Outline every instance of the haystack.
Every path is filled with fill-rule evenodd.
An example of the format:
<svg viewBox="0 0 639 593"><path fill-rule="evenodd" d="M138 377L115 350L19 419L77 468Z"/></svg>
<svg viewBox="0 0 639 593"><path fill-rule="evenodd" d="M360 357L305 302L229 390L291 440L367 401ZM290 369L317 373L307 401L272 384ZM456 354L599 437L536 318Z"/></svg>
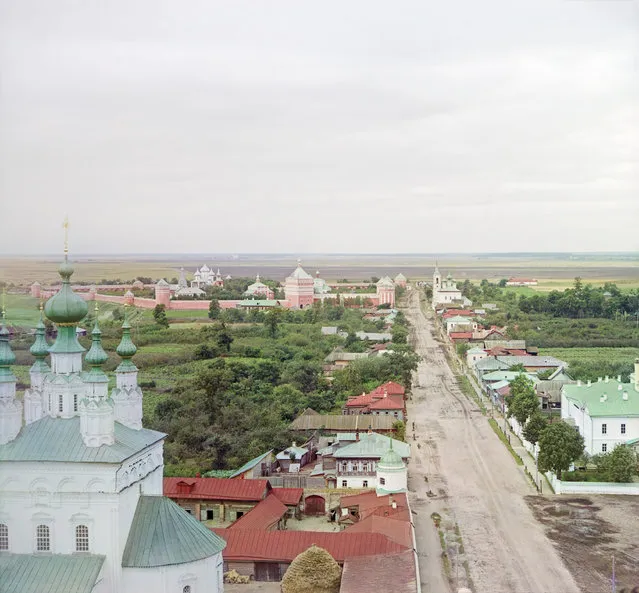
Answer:
<svg viewBox="0 0 639 593"><path fill-rule="evenodd" d="M328 552L322 548L313 545L294 559L287 570L282 580L281 589L282 593L339 593L341 578L341 570L338 564Z"/></svg>

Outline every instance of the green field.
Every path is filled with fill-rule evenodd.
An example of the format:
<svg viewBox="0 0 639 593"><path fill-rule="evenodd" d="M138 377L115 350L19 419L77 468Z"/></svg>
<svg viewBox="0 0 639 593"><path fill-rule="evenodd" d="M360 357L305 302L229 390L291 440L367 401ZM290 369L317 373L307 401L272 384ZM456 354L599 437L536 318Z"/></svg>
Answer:
<svg viewBox="0 0 639 593"><path fill-rule="evenodd" d="M597 364L610 362L613 363L634 363L634 359L639 358L639 348L628 348L541 348L539 354L552 356L570 363L576 363Z"/></svg>

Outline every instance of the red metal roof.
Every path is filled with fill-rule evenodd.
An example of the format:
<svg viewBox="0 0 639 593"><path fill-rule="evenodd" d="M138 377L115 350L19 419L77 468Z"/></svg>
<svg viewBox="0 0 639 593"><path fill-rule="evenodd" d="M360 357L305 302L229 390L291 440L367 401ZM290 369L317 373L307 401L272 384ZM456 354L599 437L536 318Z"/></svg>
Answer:
<svg viewBox="0 0 639 593"><path fill-rule="evenodd" d="M342 496L340 500L340 508L358 507L361 518L373 513L378 514L383 514L384 509L393 510L393 502L397 508L407 508L408 506L405 492L380 496L379 497L375 491L365 492L365 493L347 496Z"/></svg>
<svg viewBox="0 0 639 593"><path fill-rule="evenodd" d="M288 512L288 508L275 496L271 493L265 499L261 501L246 514L232 524L229 529L268 530L277 526L280 519Z"/></svg>
<svg viewBox="0 0 639 593"><path fill-rule="evenodd" d="M474 333L470 332L451 332L449 335L452 340L459 339L472 339Z"/></svg>
<svg viewBox="0 0 639 593"><path fill-rule="evenodd" d="M354 524L345 530L346 533L366 532L369 533L380 533L397 543L408 548L412 548L412 535L410 522L393 517L386 517L372 514Z"/></svg>
<svg viewBox="0 0 639 593"><path fill-rule="evenodd" d="M443 319L452 318L450 317L459 316L475 316L475 312L468 310L450 310L445 312L442 316Z"/></svg>
<svg viewBox="0 0 639 593"><path fill-rule="evenodd" d="M378 399L369 405L368 408L370 410L400 410L404 409L404 405L403 396L397 397L389 396Z"/></svg>
<svg viewBox="0 0 639 593"><path fill-rule="evenodd" d="M361 395L349 397L349 398L346 404L347 407L367 407L375 399L379 399L383 394L375 394L371 393L365 393Z"/></svg>
<svg viewBox="0 0 639 593"><path fill-rule="evenodd" d="M250 561L291 562L298 555L314 544L328 551L337 562L343 563L345 558L373 554L390 554L402 551L407 548L378 533L319 532L305 531L267 531L236 529L212 529L228 543L223 552L223 558L227 561Z"/></svg>
<svg viewBox="0 0 639 593"><path fill-rule="evenodd" d="M390 381L381 385L374 389L372 393L381 393L383 394L385 390L389 395L402 395L405 393L405 389L402 385L392 381Z"/></svg>
<svg viewBox="0 0 639 593"><path fill-rule="evenodd" d="M228 500L259 501L264 499L271 488L268 480L258 479L246 479L242 480L226 478L193 478L169 477L163 479L163 487L164 495L171 498L186 499L219 500Z"/></svg>
<svg viewBox="0 0 639 593"><path fill-rule="evenodd" d="M345 559L340 588L340 593L370 593L371 591L388 592L417 593L418 589L416 580L415 553L411 550L382 556L361 556Z"/></svg>
<svg viewBox="0 0 639 593"><path fill-rule="evenodd" d="M279 499L283 504L288 505L298 505L303 495L303 488L273 488L271 493Z"/></svg>

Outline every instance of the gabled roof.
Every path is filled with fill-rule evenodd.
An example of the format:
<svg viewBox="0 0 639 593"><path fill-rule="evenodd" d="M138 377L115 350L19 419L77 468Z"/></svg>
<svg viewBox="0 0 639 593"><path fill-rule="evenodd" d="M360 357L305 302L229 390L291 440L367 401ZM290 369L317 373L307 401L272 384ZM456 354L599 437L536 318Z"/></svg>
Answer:
<svg viewBox="0 0 639 593"><path fill-rule="evenodd" d="M229 477L233 478L244 473L249 470L253 468L264 460L268 455L272 453L272 450L270 450L265 453L247 462L242 466L238 469L233 472Z"/></svg>
<svg viewBox="0 0 639 593"><path fill-rule="evenodd" d="M373 591L386 592L417 593L418 589L415 562L415 554L411 549L400 553L381 555L370 555L347 558L344 564L340 589L340 593L369 593Z"/></svg>
<svg viewBox="0 0 639 593"><path fill-rule="evenodd" d="M0 592L8 593L89 593L93 591L106 556L76 554L15 554L1 553L0 558Z"/></svg>
<svg viewBox="0 0 639 593"><path fill-rule="evenodd" d="M327 414L319 415L306 415L304 414L297 417L289 426L291 430L316 430L320 429L330 431L346 431L351 432L359 430L366 430L370 427L373 430L392 430L392 425L395 420L392 416Z"/></svg>
<svg viewBox="0 0 639 593"><path fill-rule="evenodd" d="M224 541L209 530L199 521L165 496L143 496L139 498L122 559L122 566L143 568L164 566L188 563L214 556L224 549Z"/></svg>
<svg viewBox="0 0 639 593"><path fill-rule="evenodd" d="M271 493L248 512L230 526L229 529L240 529L269 530L276 526L282 517L288 512L288 508L278 497Z"/></svg>
<svg viewBox="0 0 639 593"><path fill-rule="evenodd" d="M389 381L381 385L380 385L373 390L372 393L381 393L383 394L385 390L389 395L403 395L405 392L405 388L400 384L393 381Z"/></svg>
<svg viewBox="0 0 639 593"><path fill-rule="evenodd" d="M518 364L522 364L529 367L551 367L568 366L567 363L551 356L498 356L497 360L512 366Z"/></svg>
<svg viewBox="0 0 639 593"><path fill-rule="evenodd" d="M403 397L399 396L389 396L380 398L375 401L368 406L368 410L403 410L404 406Z"/></svg>
<svg viewBox="0 0 639 593"><path fill-rule="evenodd" d="M228 543L222 555L226 561L250 561L291 562L299 554L313 545L326 549L336 561L341 563L349 557L372 554L389 554L402 551L406 548L378 533L317 532L309 531L265 531L238 529L215 529L213 530Z"/></svg>
<svg viewBox="0 0 639 593"><path fill-rule="evenodd" d="M303 488L273 488L271 494L275 496L281 502L286 505L298 505L303 495Z"/></svg>
<svg viewBox="0 0 639 593"><path fill-rule="evenodd" d="M334 454L334 458L381 458L384 453L390 448L390 439L389 437L373 432L360 435L360 440L340 448ZM410 445L392 438L393 448L402 458L406 458L410 457Z"/></svg>
<svg viewBox="0 0 639 593"><path fill-rule="evenodd" d="M472 339L474 333L470 332L451 332L449 335L452 340L459 339Z"/></svg>
<svg viewBox="0 0 639 593"><path fill-rule="evenodd" d="M412 535L411 522L399 519L372 514L345 529L345 532L350 533L360 532L375 533L381 533L393 541L407 548L412 547Z"/></svg>
<svg viewBox="0 0 639 593"><path fill-rule="evenodd" d="M295 456L295 459L298 460L302 458L305 454L309 452L308 448L293 445L287 448L276 455L276 459L286 460L290 459L290 455L292 452Z"/></svg>
<svg viewBox="0 0 639 593"><path fill-rule="evenodd" d="M567 399L581 407L585 407L591 417L632 417L639 416L639 393L635 389L633 383L622 383L612 379L606 381L598 381L590 385L568 384L564 385L562 390ZM623 393L627 393L627 399L623 399ZM605 395L605 401L600 400Z"/></svg>
<svg viewBox="0 0 639 593"><path fill-rule="evenodd" d="M372 514L383 516L394 516L401 511L409 509L405 493L396 493L380 496L374 491L370 491L359 494L346 496L342 496L340 500L340 508L350 508L357 507L360 516L360 520Z"/></svg>
<svg viewBox="0 0 639 593"><path fill-rule="evenodd" d="M291 275L289 276L290 278L299 279L312 279L312 276L307 273L302 267L300 263L298 265Z"/></svg>
<svg viewBox="0 0 639 593"><path fill-rule="evenodd" d="M109 446L87 447L83 442L80 430L80 417L75 417L67 419L46 417L25 426L14 440L4 445L0 445L0 461L28 461L94 463L120 463L151 445L164 439L166 434L147 429L134 430L115 421L115 443Z"/></svg>
<svg viewBox="0 0 639 593"><path fill-rule="evenodd" d="M269 480L259 479L240 480L229 478L193 478L165 477L163 481L164 495L173 498L188 499L260 501L265 498L270 488ZM190 487L190 491L185 493L181 492L180 483L185 484Z"/></svg>

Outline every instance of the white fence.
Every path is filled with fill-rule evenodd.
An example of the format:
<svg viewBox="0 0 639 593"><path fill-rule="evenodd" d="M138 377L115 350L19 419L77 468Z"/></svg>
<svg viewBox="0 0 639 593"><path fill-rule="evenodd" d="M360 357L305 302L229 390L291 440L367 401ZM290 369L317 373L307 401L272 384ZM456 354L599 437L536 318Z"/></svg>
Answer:
<svg viewBox="0 0 639 593"><path fill-rule="evenodd" d="M556 494L599 494L622 495L639 495L639 483L589 482L581 482L559 481L554 473L548 472L546 475Z"/></svg>

